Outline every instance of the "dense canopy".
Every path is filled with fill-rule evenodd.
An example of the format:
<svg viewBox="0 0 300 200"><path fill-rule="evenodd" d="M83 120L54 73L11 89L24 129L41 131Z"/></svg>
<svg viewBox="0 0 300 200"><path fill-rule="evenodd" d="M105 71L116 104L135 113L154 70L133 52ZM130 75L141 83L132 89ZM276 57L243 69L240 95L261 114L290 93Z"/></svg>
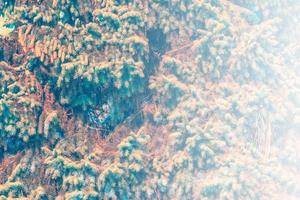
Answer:
<svg viewBox="0 0 300 200"><path fill-rule="evenodd" d="M207 200L222 199L300 199L300 134L300 69L300 1L292 0L77 0L0 0L0 199L68 200L117 199L125 200L142 199L203 199Z"/></svg>

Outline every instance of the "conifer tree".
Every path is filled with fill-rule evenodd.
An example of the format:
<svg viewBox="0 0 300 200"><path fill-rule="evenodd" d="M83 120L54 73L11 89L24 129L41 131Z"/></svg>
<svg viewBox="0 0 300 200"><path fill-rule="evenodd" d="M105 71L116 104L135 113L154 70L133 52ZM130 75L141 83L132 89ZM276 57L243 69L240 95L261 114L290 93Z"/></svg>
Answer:
<svg viewBox="0 0 300 200"><path fill-rule="evenodd" d="M264 1L236 0L231 1L213 0L155 0L151 1L129 0L90 0L12 1L0 0L0 199L202 199L298 199L300 194L299 183L298 129L299 125L299 62L298 28L300 3L296 0L268 0Z"/></svg>

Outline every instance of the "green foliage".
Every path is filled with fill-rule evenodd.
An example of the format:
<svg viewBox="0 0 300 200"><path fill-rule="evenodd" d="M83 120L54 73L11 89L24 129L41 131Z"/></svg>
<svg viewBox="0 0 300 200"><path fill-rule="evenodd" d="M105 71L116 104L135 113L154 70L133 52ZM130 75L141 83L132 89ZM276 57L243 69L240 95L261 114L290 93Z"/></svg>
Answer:
<svg viewBox="0 0 300 200"><path fill-rule="evenodd" d="M1 185L0 186L0 195L2 196L14 198L21 197L25 194L24 185L20 182L8 182L8 183Z"/></svg>
<svg viewBox="0 0 300 200"><path fill-rule="evenodd" d="M103 2L103 6L95 7L89 2L54 1L43 6L32 5L16 12L21 14L28 25L33 25L35 31L29 31L28 35L36 37L34 50L27 52L33 57L28 60L29 63L34 59L39 59L34 70L40 81L51 85L57 99L63 106L74 109L78 111L86 111L90 109L96 110L109 101L114 106L118 107L117 119L108 121L110 127L114 127L128 115L132 110L126 106L123 106L129 99L141 94L145 91L146 87L147 77L145 77L145 61L148 54L148 43L143 33L144 23L143 16L140 11L133 6L124 6L129 3L123 2L119 4L111 1ZM28 46L30 42L25 41L25 45ZM28 26L24 26L25 34ZM36 29L39 25L42 29ZM50 73L45 73L45 71L50 71ZM59 32L53 30L60 30Z"/></svg>
<svg viewBox="0 0 300 200"><path fill-rule="evenodd" d="M32 191L29 198L35 200L48 200L47 194L46 193L43 187L40 186L38 187L34 190Z"/></svg>
<svg viewBox="0 0 300 200"><path fill-rule="evenodd" d="M46 166L46 173L47 179L51 182L49 183L55 184L64 192L63 196L67 199L93 199L97 196L95 179L98 173L94 166L90 162L88 159L74 159L64 156L65 154L59 150L55 151L46 153L47 157L45 161ZM87 192L81 192L83 191L89 191Z"/></svg>
<svg viewBox="0 0 300 200"><path fill-rule="evenodd" d="M260 157L270 156L270 140L276 140L270 132L276 131L272 127L290 122L284 121L287 112L282 106L287 104L287 95L279 103L277 95L274 86L286 90L282 75L286 72L280 67L282 51L278 49L281 39L278 35L278 30L282 28L281 21L276 18L263 18L255 23L244 18L247 15L259 15L259 11L241 7L230 3L222 5L212 1L204 1L197 4L197 8L202 10L205 17L203 27L197 26L202 35L197 37L192 44L190 55L195 55L198 68L194 69L189 59L185 59L172 52L175 58L169 55L163 57L159 73L150 79L150 87L159 94L160 102L176 99L176 103L166 111L164 106L159 107L166 115L167 124L171 126L168 152L162 156L154 159L151 167L153 188L157 187L161 195L171 198L186 199L250 199L273 198L276 190L278 196L280 186L275 177L279 177L280 173L270 175L271 169L259 161ZM171 93L168 89L169 85L164 81L167 77L171 77L170 73L175 75L172 79L172 85L185 85L179 98L170 97ZM257 189L268 184L268 189L260 190ZM194 192L200 188L201 193ZM186 12L193 12L193 8ZM200 175L205 173L205 178ZM275 161L279 166L279 160Z"/></svg>
<svg viewBox="0 0 300 200"><path fill-rule="evenodd" d="M142 186L146 180L147 173L147 169L143 159L145 156L145 151L144 146L148 139L144 136L130 135L122 141L119 145L119 150L120 156L118 160L114 163L107 167L100 175L98 179L98 185L101 196L110 198L125 199L141 198L145 198L143 190L146 189Z"/></svg>
<svg viewBox="0 0 300 200"><path fill-rule="evenodd" d="M17 28L7 37L19 42L12 60L1 61L0 76L0 147L9 166L14 166L4 178L5 184L0 186L0 196L7 198L51 199L55 197L65 199L269 199L277 199L288 194L287 200L299 196L299 173L298 138L297 133L300 126L299 113L299 48L295 43L299 35L298 25L300 4L296 0L258 1L242 0L224 1L212 0L96 1L53 0L26 4L19 2L16 6L0 1L5 10L10 9L13 14L3 10L10 20L15 19ZM154 123L149 123L146 117L137 134L128 134L133 127L130 120L140 114L153 115ZM99 134L105 135L106 128L110 130L131 115L129 122L121 125L107 139L99 138ZM21 158L15 165L7 161L9 157L18 152ZM152 102L140 102L149 89L153 95ZM42 179L31 184L31 178L40 173ZM14 145L19 146L15 152L10 151ZM19 150L26 147L24 157ZM29 149L33 152L28 156Z"/></svg>
<svg viewBox="0 0 300 200"><path fill-rule="evenodd" d="M34 92L35 90L25 86L21 85L18 79L22 79L22 77L17 78L12 72L0 69L0 85L1 89L0 94L0 107L1 111L0 116L0 131L1 145L6 146L11 144L12 140L18 140L22 143L23 142L27 142L29 138L37 134L36 132L37 122L35 119L37 115L41 108L41 105L34 96L35 96ZM17 144L15 148L19 148Z"/></svg>

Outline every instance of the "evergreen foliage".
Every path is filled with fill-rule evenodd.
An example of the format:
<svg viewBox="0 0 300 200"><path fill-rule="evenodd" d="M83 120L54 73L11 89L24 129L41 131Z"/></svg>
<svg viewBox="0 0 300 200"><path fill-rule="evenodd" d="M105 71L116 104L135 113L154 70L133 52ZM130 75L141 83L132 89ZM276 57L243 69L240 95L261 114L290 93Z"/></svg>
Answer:
<svg viewBox="0 0 300 200"><path fill-rule="evenodd" d="M244 0L223 1L219 0L155 0L151 1L129 0L90 0L12 1L0 0L0 65L0 199L128 199L298 199L300 194L299 181L299 105L299 46L297 42L300 34L298 29L300 5L297 0L256 1Z"/></svg>

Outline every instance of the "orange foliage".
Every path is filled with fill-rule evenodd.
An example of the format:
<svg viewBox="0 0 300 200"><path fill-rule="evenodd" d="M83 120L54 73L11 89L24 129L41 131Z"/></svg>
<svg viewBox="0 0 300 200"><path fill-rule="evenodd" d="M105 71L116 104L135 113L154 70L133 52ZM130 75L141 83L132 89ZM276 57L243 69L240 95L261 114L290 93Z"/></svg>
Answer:
<svg viewBox="0 0 300 200"><path fill-rule="evenodd" d="M11 174L8 172L11 172L20 160L22 156L23 152L18 152L16 155L12 156L6 156L2 161L0 164L0 184L4 184L6 181L8 174Z"/></svg>

